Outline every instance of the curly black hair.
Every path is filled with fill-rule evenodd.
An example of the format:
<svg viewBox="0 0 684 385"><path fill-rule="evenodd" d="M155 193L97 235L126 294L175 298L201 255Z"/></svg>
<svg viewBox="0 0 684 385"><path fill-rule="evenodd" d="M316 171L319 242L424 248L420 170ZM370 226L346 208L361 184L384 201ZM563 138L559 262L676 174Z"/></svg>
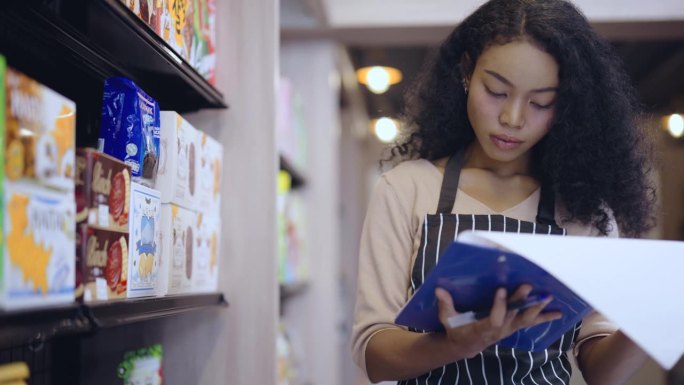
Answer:
<svg viewBox="0 0 684 385"><path fill-rule="evenodd" d="M584 15L569 2L561 0L491 0L483 5L461 23L444 42L409 90L405 98L404 120L409 132L390 149L389 161L396 158L422 158L433 160L449 156L469 146L476 139L466 113L467 96L463 86L464 79L469 78L481 53L489 46L524 39L532 42L555 58L559 65L559 87L556 102L556 113L549 132L533 149L533 175L546 186L551 186L567 208L569 215L566 219L594 225L604 235L611 230L608 208L612 211L622 235L637 237L654 225L655 190L648 176L652 166L653 141L641 124L642 109L630 80L611 46L592 29Z"/></svg>

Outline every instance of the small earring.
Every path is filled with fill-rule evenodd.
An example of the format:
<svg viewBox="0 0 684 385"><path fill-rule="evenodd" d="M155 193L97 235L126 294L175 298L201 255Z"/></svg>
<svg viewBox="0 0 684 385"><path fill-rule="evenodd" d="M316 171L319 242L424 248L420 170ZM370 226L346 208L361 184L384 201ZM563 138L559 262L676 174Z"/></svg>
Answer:
<svg viewBox="0 0 684 385"><path fill-rule="evenodd" d="M464 78L462 82L465 93L468 94L468 85L465 79Z"/></svg>

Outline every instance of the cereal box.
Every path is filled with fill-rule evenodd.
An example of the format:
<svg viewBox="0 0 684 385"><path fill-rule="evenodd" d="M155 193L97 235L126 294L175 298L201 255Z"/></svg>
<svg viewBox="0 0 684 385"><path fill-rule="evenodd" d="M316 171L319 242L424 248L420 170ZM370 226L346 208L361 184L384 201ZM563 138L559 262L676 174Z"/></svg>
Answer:
<svg viewBox="0 0 684 385"><path fill-rule="evenodd" d="M122 161L130 166L133 180L150 187L154 186L158 166L160 121L159 120L159 106L156 100L149 96L132 81L122 77L116 77L105 80L98 149Z"/></svg>
<svg viewBox="0 0 684 385"><path fill-rule="evenodd" d="M196 235L197 214L193 211L171 204L162 204L161 227L161 270L160 295L188 293L192 290L194 242Z"/></svg>
<svg viewBox="0 0 684 385"><path fill-rule="evenodd" d="M156 295L159 276L159 267L161 234L160 229L161 201L159 191L148 188L134 182L131 187L130 222L129 237L130 241L128 265L128 298Z"/></svg>
<svg viewBox="0 0 684 385"><path fill-rule="evenodd" d="M93 149L87 148L79 148L76 152L76 188L75 192L77 212L77 222L122 232L128 232L131 186L130 167L119 160Z"/></svg>
<svg viewBox="0 0 684 385"><path fill-rule="evenodd" d="M127 288L128 264L128 233L115 231L82 224L80 234L83 238L81 242L82 254L81 262L82 278L84 289L83 297L85 302L99 301L122 298L126 298Z"/></svg>
<svg viewBox="0 0 684 385"><path fill-rule="evenodd" d="M198 131L198 136L199 158L196 165L197 171L197 182L198 202L197 207L205 212L220 213L221 191L221 183L223 159L223 146L217 141L203 132Z"/></svg>
<svg viewBox="0 0 684 385"><path fill-rule="evenodd" d="M5 178L14 181L25 179L37 180L41 184L53 188L72 192L74 188L74 163L76 107L74 102L16 70L6 67L1 75L4 79L5 105L6 106L4 120L5 125L4 140Z"/></svg>
<svg viewBox="0 0 684 385"><path fill-rule="evenodd" d="M197 179L196 175L197 153L197 130L178 114L172 111L162 111L161 116L160 145L160 161L157 180L155 188L161 192L162 203L172 203L188 209L195 209L197 205Z"/></svg>
<svg viewBox="0 0 684 385"><path fill-rule="evenodd" d="M13 182L5 181L4 186L4 203L5 209L3 221L4 254L2 288L0 288L0 304L5 308L29 307L70 302L74 300L75 271L75 240L74 231L75 205L72 193L56 191L27 182Z"/></svg>
<svg viewBox="0 0 684 385"><path fill-rule="evenodd" d="M211 215L198 213L197 218L197 233L195 241L195 248L193 274L192 283L194 292L212 292L217 290L218 286L218 272L219 266L221 221L219 215Z"/></svg>

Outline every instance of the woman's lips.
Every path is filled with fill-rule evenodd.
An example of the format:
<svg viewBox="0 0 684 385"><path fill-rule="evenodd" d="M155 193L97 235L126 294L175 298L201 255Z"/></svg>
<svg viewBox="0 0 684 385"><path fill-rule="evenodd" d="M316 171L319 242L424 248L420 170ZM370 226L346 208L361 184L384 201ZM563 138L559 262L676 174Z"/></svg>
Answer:
<svg viewBox="0 0 684 385"><path fill-rule="evenodd" d="M523 143L520 140L510 137L503 135L490 135L490 139L491 139L495 146L501 150L511 150L519 147Z"/></svg>

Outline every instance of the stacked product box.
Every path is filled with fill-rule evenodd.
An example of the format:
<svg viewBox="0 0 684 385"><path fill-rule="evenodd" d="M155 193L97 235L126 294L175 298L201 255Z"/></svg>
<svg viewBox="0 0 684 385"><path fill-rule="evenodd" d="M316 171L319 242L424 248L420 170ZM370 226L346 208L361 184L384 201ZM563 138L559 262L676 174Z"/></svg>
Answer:
<svg viewBox="0 0 684 385"><path fill-rule="evenodd" d="M131 191L129 231L130 241L128 264L128 285L127 296L131 298L157 295L159 289L161 256L161 196L160 192L137 183L132 183Z"/></svg>
<svg viewBox="0 0 684 385"><path fill-rule="evenodd" d="M129 248L129 217L131 197L130 167L117 159L90 148L78 148L76 159L76 189L75 193L77 210L76 230L77 234L76 256L77 274L77 298L89 302L125 298L127 293Z"/></svg>
<svg viewBox="0 0 684 385"><path fill-rule="evenodd" d="M198 131L199 160L197 164L198 196L198 239L196 243L195 273L193 283L193 292L212 292L218 289L219 254L221 243L221 193L223 154L223 148L221 144L203 132Z"/></svg>
<svg viewBox="0 0 684 385"><path fill-rule="evenodd" d="M219 143L196 129L175 112L164 110L161 114L161 124L160 143L161 153L156 188L161 191L162 211L162 261L169 261L161 266L166 273L162 273L166 280L162 285L162 294L178 294L192 292L209 292L217 290L218 274L218 251L220 247L220 197L221 171L223 150Z"/></svg>
<svg viewBox="0 0 684 385"><path fill-rule="evenodd" d="M75 276L74 251L75 238L73 224L75 213L73 189L76 105L70 100L23 74L6 66L4 58L0 58L0 128L4 142L0 147L0 191L2 204L2 253L0 257L0 307L12 308L48 305L73 301Z"/></svg>
<svg viewBox="0 0 684 385"><path fill-rule="evenodd" d="M197 130L174 111L161 111L160 148L160 161L156 188L161 192L162 212L161 242L162 246L163 276L160 294L178 294L192 292L192 282L194 246L197 233L197 180L196 176L197 150Z"/></svg>

